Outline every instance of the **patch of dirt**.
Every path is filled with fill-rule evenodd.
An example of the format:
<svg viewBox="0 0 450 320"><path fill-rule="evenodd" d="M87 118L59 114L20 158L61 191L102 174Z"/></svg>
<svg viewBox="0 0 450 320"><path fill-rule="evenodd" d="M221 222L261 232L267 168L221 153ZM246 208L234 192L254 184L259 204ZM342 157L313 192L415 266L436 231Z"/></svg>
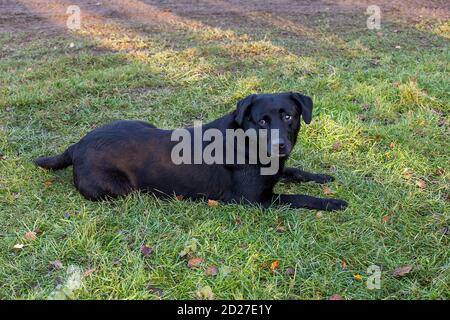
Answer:
<svg viewBox="0 0 450 320"><path fill-rule="evenodd" d="M94 23L100 25L112 22L137 33L154 34L160 31L186 30L197 33L207 27L233 30L240 34L245 33L252 36L259 34L276 33L280 37L303 38L312 41L320 41L324 38L331 37L329 41L346 40L345 35L366 29L366 8L374 2L370 0L271 0L267 1L253 0L244 1L238 0L77 0L76 3L81 9L82 24ZM8 34L14 37L20 37L20 43L30 42L36 39L59 35L76 36L65 26L68 17L67 8L75 3L69 0L2 0L0 4L0 34ZM421 1L417 0L376 0L377 5L381 8L381 22L393 23L410 28L421 22L438 24L450 19L450 2L446 0Z"/></svg>
<svg viewBox="0 0 450 320"><path fill-rule="evenodd" d="M148 23L152 23L151 17L155 21L177 19L176 16L203 21L215 21L216 25L247 26L255 22L249 16L275 15L282 19L304 20L313 15L325 14L333 19L339 19L342 15L365 12L368 6L374 3L370 0L296 0L271 0L267 1L253 0L244 1L236 0L225 1L221 0L79 0L75 2L81 9L82 18L89 20L98 17L113 19L118 19L125 23L133 23L133 18L142 17L148 17ZM63 30L68 16L65 12L69 6L75 4L71 0L2 0L0 4L0 32L35 31ZM410 0L379 0L375 2L381 9L382 19L415 23L425 20L444 21L450 19L450 2L446 0L432 0L428 1Z"/></svg>

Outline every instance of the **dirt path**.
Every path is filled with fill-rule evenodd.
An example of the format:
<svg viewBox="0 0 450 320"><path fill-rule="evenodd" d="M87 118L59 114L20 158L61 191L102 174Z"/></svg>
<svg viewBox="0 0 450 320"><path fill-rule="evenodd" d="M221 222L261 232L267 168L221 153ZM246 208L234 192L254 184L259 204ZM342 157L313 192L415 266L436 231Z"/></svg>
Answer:
<svg viewBox="0 0 450 320"><path fill-rule="evenodd" d="M282 21L284 19L310 27L316 27L325 21L316 17L325 17L327 24L339 26L353 26L352 17L359 21L365 19L365 10L372 1L348 0L329 1L323 0L304 0L300 1L286 0L276 0L266 1L252 0L243 2L238 0L225 1L219 0L146 0L142 1L134 0L80 0L76 1L18 0L5 0L0 2L0 33L30 32L42 35L54 32L65 32L64 27L67 16L65 12L68 5L78 4L82 11L82 17L87 21L96 17L120 20L126 24L131 23L135 20L146 19L146 23L161 23L161 19L171 19L176 18L197 20L218 27L229 27L242 28L248 30L254 29L267 22L265 18L275 16ZM433 23L450 19L450 2L445 0L424 1L388 0L376 1L382 11L382 19L399 23L417 23L425 20Z"/></svg>

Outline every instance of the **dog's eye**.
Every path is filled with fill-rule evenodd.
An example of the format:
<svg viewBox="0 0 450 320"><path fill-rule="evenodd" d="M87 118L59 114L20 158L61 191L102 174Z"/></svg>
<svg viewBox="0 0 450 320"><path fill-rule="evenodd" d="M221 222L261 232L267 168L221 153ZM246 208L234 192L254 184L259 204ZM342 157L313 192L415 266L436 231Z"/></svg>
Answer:
<svg viewBox="0 0 450 320"><path fill-rule="evenodd" d="M264 119L260 119L258 122L258 123L260 126L264 126L267 125L267 121Z"/></svg>
<svg viewBox="0 0 450 320"><path fill-rule="evenodd" d="M288 114L285 114L283 117L284 120L286 121L290 121L292 118L292 116Z"/></svg>

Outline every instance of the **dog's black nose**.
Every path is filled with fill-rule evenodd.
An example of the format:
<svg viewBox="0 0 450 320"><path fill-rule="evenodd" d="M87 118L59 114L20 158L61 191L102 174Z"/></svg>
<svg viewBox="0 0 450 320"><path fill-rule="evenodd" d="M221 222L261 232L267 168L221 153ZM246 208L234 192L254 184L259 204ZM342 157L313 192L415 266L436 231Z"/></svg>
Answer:
<svg viewBox="0 0 450 320"><path fill-rule="evenodd" d="M285 140L280 138L281 139L279 139L277 144L279 149L284 149L286 146Z"/></svg>
<svg viewBox="0 0 450 320"><path fill-rule="evenodd" d="M280 156L286 156L290 151L290 145L288 141L285 141L285 139L279 138L280 139L273 140L272 143L271 149L274 154L278 154Z"/></svg>

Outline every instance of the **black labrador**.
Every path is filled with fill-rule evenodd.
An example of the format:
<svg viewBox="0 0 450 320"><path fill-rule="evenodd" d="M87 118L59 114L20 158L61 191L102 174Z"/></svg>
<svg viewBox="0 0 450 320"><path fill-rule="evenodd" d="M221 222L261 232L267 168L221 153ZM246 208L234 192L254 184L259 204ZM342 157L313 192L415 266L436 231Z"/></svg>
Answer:
<svg viewBox="0 0 450 320"><path fill-rule="evenodd" d="M227 129L235 130L262 129L278 130L277 142L269 141L268 145L277 144L278 153L273 155L279 163L278 168L274 174L262 175L261 168L268 165L260 162L239 164L222 163L176 164L172 160L172 151L177 143L172 137L173 131L159 129L148 123L141 121L116 121L96 129L89 133L77 143L71 146L62 154L50 157L41 157L34 160L35 164L44 168L56 170L73 165L74 184L83 196L90 200L100 200L125 195L136 190L149 192L159 197L168 197L177 195L193 199L213 199L228 203L239 203L246 202L267 207L273 204L301 208L324 210L343 210L348 206L345 201L337 199L320 198L304 195L280 195L272 192L277 181L303 182L312 181L320 183L333 182L334 178L328 175L310 173L294 168L285 167L285 162L296 142L301 118L307 124L311 123L313 103L311 98L297 93L288 92L272 94L253 94L238 102L237 109L233 112L202 126L201 132L211 129L217 129L225 138ZM201 151L212 142L202 141ZM184 129L193 134L194 127Z"/></svg>

